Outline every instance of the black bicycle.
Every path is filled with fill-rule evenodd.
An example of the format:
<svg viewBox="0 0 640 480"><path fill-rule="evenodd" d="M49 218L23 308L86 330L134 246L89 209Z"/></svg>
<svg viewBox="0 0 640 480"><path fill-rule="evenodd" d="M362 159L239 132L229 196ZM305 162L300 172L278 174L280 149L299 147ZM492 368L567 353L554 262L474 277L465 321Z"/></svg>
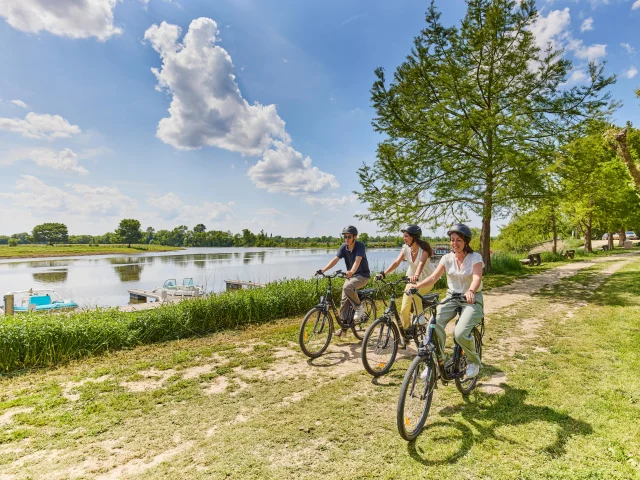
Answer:
<svg viewBox="0 0 640 480"><path fill-rule="evenodd" d="M407 371L401 386L397 409L397 424L400 435L407 441L414 440L420 433L424 426L432 403L433 391L437 386L438 379L446 386L450 381L454 381L458 390L464 395L468 395L476 386L478 377L466 377L467 360L464 352L458 343L454 340L453 355L445 362L443 353L435 337L436 307L454 300L464 299L464 294L455 294L439 303L435 300L430 299L431 318L429 322L426 335L418 350L418 354L412 362ZM482 340L484 333L484 317L479 324L471 331L475 341L476 352L481 359L482 351ZM417 291L413 288L408 294L416 295ZM458 308L458 315L462 309Z"/></svg>
<svg viewBox="0 0 640 480"><path fill-rule="evenodd" d="M329 280L325 294L320 296L319 303L310 310L305 316L299 329L299 344L304 354L311 358L316 358L323 354L330 342L334 331L334 317L344 330L351 329L357 339L362 340L367 326L371 319L376 318L376 308L373 296L375 290L371 288L357 291L364 308L364 315L357 320L353 319L355 310L350 307L348 320L343 323L339 321L338 311L332 297L332 279L338 277L345 278L345 273L338 269L333 275L317 274Z"/></svg>
<svg viewBox="0 0 640 480"><path fill-rule="evenodd" d="M412 315L411 334L404 330L396 304L396 286L402 283L406 284L410 281L408 277L404 276L394 282L388 282L383 279L377 280L392 290L388 304L384 301L386 308L382 316L375 320L366 331L362 344L361 358L365 370L374 377L379 377L388 373L396 358L400 343L405 349L407 344L413 340L418 348L426 332L426 321L420 322L425 316ZM423 298L423 307L425 303L424 299L434 296L436 302L438 294L431 294ZM417 311L416 307L415 296L412 296L413 312Z"/></svg>

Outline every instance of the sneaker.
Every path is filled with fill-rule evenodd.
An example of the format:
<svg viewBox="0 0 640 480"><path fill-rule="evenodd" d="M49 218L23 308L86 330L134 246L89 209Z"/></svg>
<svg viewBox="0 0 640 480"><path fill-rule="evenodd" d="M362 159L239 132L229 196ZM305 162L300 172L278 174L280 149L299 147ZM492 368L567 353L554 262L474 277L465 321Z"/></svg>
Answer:
<svg viewBox="0 0 640 480"><path fill-rule="evenodd" d="M361 303L355 310L354 314L353 319L357 321L357 320L361 320L364 316L364 307Z"/></svg>
<svg viewBox="0 0 640 480"><path fill-rule="evenodd" d="M412 325L405 330L405 335L407 339L413 339L415 334L415 327L416 326Z"/></svg>
<svg viewBox="0 0 640 480"><path fill-rule="evenodd" d="M473 378L477 376L479 372L480 368L480 366L476 364L470 363L467 367L466 372L466 376L469 378Z"/></svg>
<svg viewBox="0 0 640 480"><path fill-rule="evenodd" d="M334 332L334 335L338 337L342 337L341 336L346 330L344 328L340 328Z"/></svg>

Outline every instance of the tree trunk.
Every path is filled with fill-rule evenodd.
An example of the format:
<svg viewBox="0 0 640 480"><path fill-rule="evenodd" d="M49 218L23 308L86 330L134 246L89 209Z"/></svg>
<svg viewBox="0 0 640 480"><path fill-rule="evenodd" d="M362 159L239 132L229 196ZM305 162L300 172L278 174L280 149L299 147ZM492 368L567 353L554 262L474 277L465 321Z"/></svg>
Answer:
<svg viewBox="0 0 640 480"><path fill-rule="evenodd" d="M592 251L592 243L591 239L592 229L592 219L591 214L588 218L586 225L585 232L585 242L584 249L587 253L591 253Z"/></svg>
<svg viewBox="0 0 640 480"><path fill-rule="evenodd" d="M608 232L607 244L609 250L613 250L614 246L613 239L613 232Z"/></svg>
<svg viewBox="0 0 640 480"><path fill-rule="evenodd" d="M553 211L551 215L552 224L553 238L552 254L557 254L557 228L555 211Z"/></svg>
<svg viewBox="0 0 640 480"><path fill-rule="evenodd" d="M619 246L623 246L626 239L626 234L624 230L622 230L619 234Z"/></svg>
<svg viewBox="0 0 640 480"><path fill-rule="evenodd" d="M632 158L627 141L627 129L625 128L614 134L613 138L615 139L617 153L623 160L627 166L635 185L636 190L640 193L640 170Z"/></svg>
<svg viewBox="0 0 640 480"><path fill-rule="evenodd" d="M481 236L480 241L480 252L483 258L486 273L491 271L490 230L490 226L492 215L492 190L493 190L491 182L487 182L487 187L484 200Z"/></svg>

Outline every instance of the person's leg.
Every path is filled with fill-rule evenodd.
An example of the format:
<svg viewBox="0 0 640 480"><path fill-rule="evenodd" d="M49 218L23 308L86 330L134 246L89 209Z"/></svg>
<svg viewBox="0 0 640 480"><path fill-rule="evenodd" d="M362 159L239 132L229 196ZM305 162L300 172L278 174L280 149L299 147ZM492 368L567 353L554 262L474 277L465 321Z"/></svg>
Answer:
<svg viewBox="0 0 640 480"><path fill-rule="evenodd" d="M342 296L340 312L340 317L343 322L348 320L349 316L349 309L352 305L354 309L360 305L360 301L358 297L357 290L367 284L369 279L358 274L357 276L353 276L345 281L342 292Z"/></svg>
<svg viewBox="0 0 640 480"><path fill-rule="evenodd" d="M449 302L445 304L438 306L437 310L435 330L436 336L442 352L444 352L444 348L446 344L446 336L445 329L448 322L456 316L457 302Z"/></svg>
<svg viewBox="0 0 640 480"><path fill-rule="evenodd" d="M472 332L473 328L480 322L483 317L483 299L480 291L476 295L476 304L463 304L463 308L458 322L454 331L454 337L465 353L468 364L474 364L481 367L481 360L477 354L475 342Z"/></svg>
<svg viewBox="0 0 640 480"><path fill-rule="evenodd" d="M400 311L400 315L402 322L403 329L406 331L411 325L411 312L413 304L412 297L403 293L403 298ZM421 299L416 298L416 315L423 313L422 303ZM424 295L428 293L433 289L432 285L427 287L423 287L418 290L419 294Z"/></svg>

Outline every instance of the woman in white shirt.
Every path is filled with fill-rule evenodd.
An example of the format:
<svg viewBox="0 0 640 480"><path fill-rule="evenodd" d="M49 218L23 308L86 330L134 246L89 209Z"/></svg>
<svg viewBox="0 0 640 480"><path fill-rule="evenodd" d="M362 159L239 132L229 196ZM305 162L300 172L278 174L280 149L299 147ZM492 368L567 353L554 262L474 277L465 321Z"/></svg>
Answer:
<svg viewBox="0 0 640 480"><path fill-rule="evenodd" d="M433 255L433 251L429 243L419 238L422 233L420 226L415 225L407 225L401 229L405 242L397 259L383 272L376 276L377 279L382 278L393 271L405 260L408 264L406 276L410 278L410 282L413 283L423 280L435 270L435 267L430 260ZM412 300L410 296L404 295L400 311L400 316L402 320L402 328L405 338L412 338L414 333L412 330L411 319ZM430 291L433 287L427 286L420 289L419 293L424 295ZM422 313L422 302L416 302L417 311L416 314Z"/></svg>
<svg viewBox="0 0 640 480"><path fill-rule="evenodd" d="M464 294L464 299L454 300L438 307L435 330L441 349L444 349L446 337L445 328L449 321L455 317L457 308L461 308L461 314L454 331L454 337L463 349L466 355L468 364L466 372L467 377L474 377L478 375L481 364L480 359L476 353L475 342L471 332L483 317L482 274L484 263L480 254L474 252L469 245L472 233L469 227L463 224L456 224L447 231L450 238L451 252L443 256L435 270L429 277L417 283L416 288L421 288L432 286L445 272L447 276L447 299L455 293Z"/></svg>

